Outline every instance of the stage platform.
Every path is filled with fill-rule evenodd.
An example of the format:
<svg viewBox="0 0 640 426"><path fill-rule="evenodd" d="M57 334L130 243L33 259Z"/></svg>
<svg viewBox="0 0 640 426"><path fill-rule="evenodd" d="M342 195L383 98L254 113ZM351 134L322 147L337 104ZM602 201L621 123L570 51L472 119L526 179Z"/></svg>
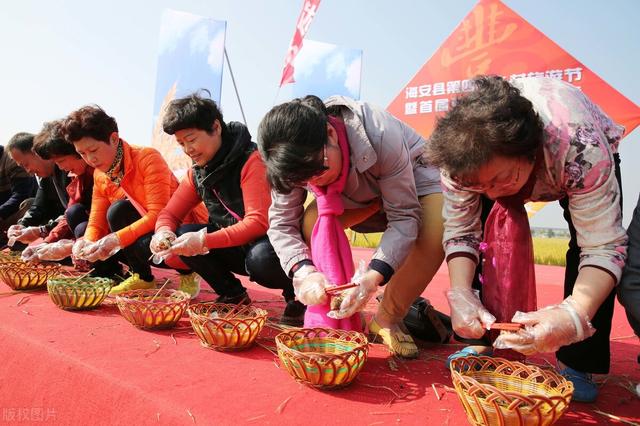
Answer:
<svg viewBox="0 0 640 426"><path fill-rule="evenodd" d="M142 425L153 424L176 425L235 425L244 424L277 425L467 425L466 417L456 395L447 389L452 382L443 362L446 356L463 345L422 345L419 360L403 361L391 357L382 345L372 344L367 364L351 387L337 391L318 391L296 383L278 363L273 353L275 329L264 329L258 345L244 352L226 353L203 348L191 329L187 318L182 319L176 329L158 332L139 331L121 317L114 302L108 300L99 310L80 312L61 311L51 302L46 291L10 295L8 286L0 284L0 421L10 424L111 425ZM599 378L602 384L597 404L572 403L570 410L557 425L625 424L606 415L620 416L623 420L640 423L640 398L631 393L630 385L640 383L640 366L636 361L640 346L618 304L615 314L611 342L613 357L610 375ZM563 268L537 266L539 305L561 301ZM247 284L254 304L267 308L275 321L285 305L278 292ZM443 293L448 285L447 271L444 265L424 294L439 310L449 313ZM534 357L533 362L546 366L553 357ZM368 258L370 250L354 249L356 258ZM205 287L199 299L212 299L215 295ZM375 309L375 302L370 303L368 315Z"/></svg>

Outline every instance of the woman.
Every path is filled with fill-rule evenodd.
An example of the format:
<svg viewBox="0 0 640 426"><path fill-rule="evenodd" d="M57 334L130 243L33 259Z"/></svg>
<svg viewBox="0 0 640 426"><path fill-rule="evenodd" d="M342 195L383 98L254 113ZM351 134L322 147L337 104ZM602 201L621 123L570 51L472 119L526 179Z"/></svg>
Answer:
<svg viewBox="0 0 640 426"><path fill-rule="evenodd" d="M285 271L293 277L297 298L308 306L304 326L325 325L340 327L359 328L359 317L353 313L361 311L380 285L387 284L381 304L368 330L382 339L394 354L409 358L418 356L418 350L411 336L403 329L402 321L412 303L422 292L441 264L443 257L441 244L442 228L441 214L442 198L437 170L421 161L425 141L409 127L378 107L343 97L328 98L325 105L314 95L274 107L263 119L259 128L259 149L267 167L267 176L273 188L268 234ZM362 232L384 232L381 242L367 267L361 268L353 279L359 286L346 291L339 308L328 314L328 297L325 291L331 285L351 282L353 265L342 227ZM304 209L307 190L312 190L317 200ZM350 322L331 322L327 316L340 321L350 318Z"/></svg>
<svg viewBox="0 0 640 426"><path fill-rule="evenodd" d="M471 288L482 242L482 196L497 201L491 213L495 217L505 211L517 220L523 219L524 226L497 227L487 225L486 230L498 230L491 238L485 234L484 248L494 249L496 240L516 244L523 239L508 237L526 227L526 242L531 243L523 202L560 200L571 233L565 278L565 300L560 304L535 311L534 292L521 301L533 311L498 320L519 322L528 326L522 332L499 336L493 346L518 350L525 354L556 351L561 372L575 383L575 400L594 401L598 391L589 373L607 373L609 366L609 336L613 307L614 287L620 277L626 256L626 236L621 224L621 196L617 147L624 130L615 124L577 88L559 80L540 78L517 79L511 84L499 77L480 77L474 80L475 90L457 100L456 105L438 122L427 149L427 159L442 169L445 198L444 214L445 224L444 244L452 288L448 293L454 330L464 338L480 338L495 319L493 315L501 306L495 306L488 312ZM490 285L485 281L482 287L484 303L511 288ZM531 290L522 286L512 289L514 297ZM494 271L496 258L484 262L485 269ZM532 268L532 257L526 269L514 271L517 275ZM507 261L520 258L520 252L513 252Z"/></svg>
<svg viewBox="0 0 640 426"><path fill-rule="evenodd" d="M207 281L219 296L217 303L251 303L246 291L234 273L249 276L251 280L270 288L281 289L287 304L280 322L291 325L301 326L305 307L295 300L291 279L283 271L266 234L268 223L267 215L271 200L264 167L246 126L236 122L225 123L221 113L214 101L194 95L174 100L168 105L163 121L164 132L176 136L177 142L193 161L193 165L165 208L160 212L151 244L151 251L160 257L175 254ZM197 224L180 225L188 211L204 201L208 211L208 220Z"/></svg>
<svg viewBox="0 0 640 426"><path fill-rule="evenodd" d="M52 121L44 124L42 130L34 137L33 150L41 159L53 161L60 173L67 176L69 180L64 189L66 196L64 200L66 209L54 228L50 230L41 245L27 248L23 253L23 258L30 261L47 260L51 261L64 259L71 256L73 241L83 235L87 224L93 188L93 168L87 165L83 159L77 154L73 146L65 141L61 131L62 121ZM103 268L107 265L96 265L102 275L110 275L117 272L117 265L110 264L111 268Z"/></svg>
<svg viewBox="0 0 640 426"><path fill-rule="evenodd" d="M77 240L73 247L74 256L90 262L108 259L120 252L117 258L130 267L131 276L112 288L110 294L117 294L126 290L152 288L156 285L149 264L150 254L149 245L159 212L163 209L178 186L177 180L160 154L153 148L132 146L120 138L116 121L97 106L86 106L70 114L63 123L63 130L66 140L74 145L76 151L90 166L95 168L93 198L87 227L83 239ZM188 269L182 264L180 288L193 293L197 287L195 275L189 273ZM206 211L203 205L198 205L186 217L187 223L200 221L206 219Z"/></svg>

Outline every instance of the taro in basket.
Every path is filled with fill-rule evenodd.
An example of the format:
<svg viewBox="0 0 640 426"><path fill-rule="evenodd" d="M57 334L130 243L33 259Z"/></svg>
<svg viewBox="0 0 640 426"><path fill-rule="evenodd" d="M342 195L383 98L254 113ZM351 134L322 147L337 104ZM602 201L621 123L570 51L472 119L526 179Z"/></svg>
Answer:
<svg viewBox="0 0 640 426"><path fill-rule="evenodd" d="M7 261L0 263L0 280L2 281L14 290L29 290L43 288L46 286L48 279L58 276L60 269L60 264L28 263L21 261Z"/></svg>
<svg viewBox="0 0 640 426"><path fill-rule="evenodd" d="M515 426L552 425L561 417L568 407L574 390L572 383L553 371L500 358L480 357L469 356L455 359L451 363L452 380L458 396L464 407L469 421L472 425L490 425Z"/></svg>
<svg viewBox="0 0 640 426"><path fill-rule="evenodd" d="M128 291L116 295L116 303L123 317L135 326L144 329L162 329L174 327L181 317L188 305L190 298L189 294L182 291L167 289L145 289Z"/></svg>
<svg viewBox="0 0 640 426"><path fill-rule="evenodd" d="M358 332L320 328L310 328L308 329L296 329L279 333L275 339L280 360L290 374L298 381L307 385L324 389L329 389L343 387L351 383L359 373L367 359L368 351L368 341L364 334Z"/></svg>
<svg viewBox="0 0 640 426"><path fill-rule="evenodd" d="M243 350L251 346L261 331L267 319L268 311L252 306L215 303L195 303L189 307L188 312L193 329L200 339L203 346L223 351Z"/></svg>
<svg viewBox="0 0 640 426"><path fill-rule="evenodd" d="M108 295L111 287L115 284L113 280L106 278L84 276L80 278L74 277L62 277L48 280L47 285L47 290L52 301L59 307L66 310L86 310L96 308L101 304Z"/></svg>

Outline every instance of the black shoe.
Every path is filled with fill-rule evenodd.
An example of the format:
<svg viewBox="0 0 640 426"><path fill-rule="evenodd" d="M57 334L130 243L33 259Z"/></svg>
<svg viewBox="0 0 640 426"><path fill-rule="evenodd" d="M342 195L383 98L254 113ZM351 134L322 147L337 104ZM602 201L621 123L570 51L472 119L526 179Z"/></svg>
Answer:
<svg viewBox="0 0 640 426"><path fill-rule="evenodd" d="M307 307L299 301L293 300L287 301L287 303L280 321L281 324L297 327L302 327L304 322L304 317Z"/></svg>
<svg viewBox="0 0 640 426"><path fill-rule="evenodd" d="M218 297L215 301L215 303L236 304L236 305L240 304L247 305L251 304L251 300L248 295L246 290L238 295L232 296L226 295L222 295Z"/></svg>

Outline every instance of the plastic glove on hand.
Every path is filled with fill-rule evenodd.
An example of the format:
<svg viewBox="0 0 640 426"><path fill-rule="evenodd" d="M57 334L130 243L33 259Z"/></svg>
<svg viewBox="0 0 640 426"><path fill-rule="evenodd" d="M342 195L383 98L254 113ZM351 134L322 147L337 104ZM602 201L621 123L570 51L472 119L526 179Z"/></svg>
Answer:
<svg viewBox="0 0 640 426"><path fill-rule="evenodd" d="M206 245L207 228L205 227L196 232L188 232L175 239L169 249L163 252L159 252L158 255L161 256L166 257L169 253L181 256L191 256L204 255L209 253L209 249Z"/></svg>
<svg viewBox="0 0 640 426"><path fill-rule="evenodd" d="M549 306L529 313L516 312L512 321L518 323L525 324L525 329L515 333L504 333L499 336L494 343L494 347L501 349L512 349L527 355L536 353L555 352L561 347L584 340L592 335L595 331L588 317L572 296L568 296L561 304Z"/></svg>
<svg viewBox="0 0 640 426"><path fill-rule="evenodd" d="M157 254L161 252L169 249L177 238L176 234L172 231L167 229L161 229L154 234L151 240L150 245L150 249L153 254Z"/></svg>
<svg viewBox="0 0 640 426"><path fill-rule="evenodd" d="M470 288L453 288L445 292L451 309L451 318L453 330L461 337L475 339L481 338L484 334L497 319L481 304L477 291Z"/></svg>
<svg viewBox="0 0 640 426"><path fill-rule="evenodd" d="M8 242L8 246L13 246L17 240L18 241L24 243L29 243L34 241L40 237L40 228L36 226L26 228L21 225L13 225L7 230Z"/></svg>
<svg viewBox="0 0 640 426"><path fill-rule="evenodd" d="M39 247L36 254L39 260L50 261L58 261L64 259L72 254L72 250L74 245L74 240L64 239L53 243L45 244Z"/></svg>
<svg viewBox="0 0 640 426"><path fill-rule="evenodd" d="M311 265L304 265L295 272L293 279L293 285L296 298L302 303L308 306L324 304L328 301L328 296L325 291L330 285L329 281L323 273L317 271L315 267Z"/></svg>
<svg viewBox="0 0 640 426"><path fill-rule="evenodd" d="M39 248L44 247L45 243L37 245L33 246L30 246L24 249L21 254L21 260L25 262L29 262L38 263L40 259L39 258L37 253Z"/></svg>
<svg viewBox="0 0 640 426"><path fill-rule="evenodd" d="M343 298L338 311L331 311L326 315L331 318L338 319L347 318L359 311L363 310L370 299L376 292L382 279L381 275L376 271L370 270L365 266L365 262L361 260L351 282L359 285L357 287L344 291L342 295Z"/></svg>
<svg viewBox="0 0 640 426"><path fill-rule="evenodd" d="M80 258L88 261L92 263L109 258L118 252L121 248L119 239L115 233L111 233L94 243L89 243L82 248L82 256L77 256Z"/></svg>

